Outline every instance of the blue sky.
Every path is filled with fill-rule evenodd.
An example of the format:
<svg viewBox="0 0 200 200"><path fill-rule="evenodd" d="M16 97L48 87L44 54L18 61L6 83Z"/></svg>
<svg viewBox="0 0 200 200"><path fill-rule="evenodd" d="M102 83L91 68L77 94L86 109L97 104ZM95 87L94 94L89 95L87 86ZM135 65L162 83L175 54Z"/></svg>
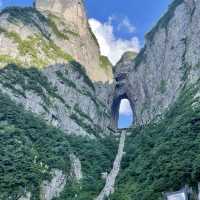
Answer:
<svg viewBox="0 0 200 200"><path fill-rule="evenodd" d="M124 16L128 17L133 25L136 27L135 35L137 35L141 41L143 41L144 35L145 33L151 29L151 28L165 11L172 0L152 0L154 1L146 0L86 0L86 3L88 11L88 16L90 17L94 17L99 20L103 22L107 21L108 17L114 15L123 17ZM125 31L120 31L122 32L115 32L118 37L132 37L132 34L130 34Z"/></svg>
<svg viewBox="0 0 200 200"><path fill-rule="evenodd" d="M108 56L113 64L117 62L123 53L128 50L138 51L144 44L144 35L148 32L164 13L167 9L172 0L154 0L153 3L149 0L85 0L86 7L89 20L91 27L97 38L99 40L101 52L104 55ZM132 115L130 110L131 108L126 101L121 107L122 112L121 112L119 120L119 127L126 127L130 125L132 121ZM8 6L31 6L34 2L31 0L0 0L0 5L1 9Z"/></svg>

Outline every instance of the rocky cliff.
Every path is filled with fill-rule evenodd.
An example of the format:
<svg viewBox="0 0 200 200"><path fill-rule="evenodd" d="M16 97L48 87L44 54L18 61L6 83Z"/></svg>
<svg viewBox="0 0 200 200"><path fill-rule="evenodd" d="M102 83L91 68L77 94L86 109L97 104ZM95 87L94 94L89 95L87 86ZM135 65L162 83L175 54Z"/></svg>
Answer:
<svg viewBox="0 0 200 200"><path fill-rule="evenodd" d="M0 85L1 91L8 95L16 102L23 105L26 109L42 116L45 121L63 130L68 134L75 135L86 135L92 138L96 136L102 136L110 132L107 128L109 125L109 121L111 115L108 103L100 100L97 95L95 87L80 64L72 62L69 64L57 65L51 66L42 71L40 71L34 68L24 69L19 66L13 65L9 65L1 70L0 79L1 77Z"/></svg>
<svg viewBox="0 0 200 200"><path fill-rule="evenodd" d="M185 84L196 82L199 77L199 46L198 48L199 38L198 34L199 30L199 10L200 2L191 0L176 0L171 5L166 14L159 20L157 24L146 36L145 46L134 60L129 58L121 60L116 67L115 77L119 83L116 88L114 100L116 103L121 96L125 96L130 100L136 119L139 124L144 124L156 118L161 116L166 109L175 102ZM115 111L114 113L114 117L115 119Z"/></svg>
<svg viewBox="0 0 200 200"><path fill-rule="evenodd" d="M14 63L23 65L27 67L30 66L36 66L40 68L46 67L49 65L66 63L72 60L76 60L85 66L87 73L93 81L112 82L112 66L102 65L102 60L103 58L100 54L99 47L96 39L89 26L84 6L82 1L58 1L60 0L50 1L37 0L35 4L35 8L10 8L3 10L0 14L0 19L1 23L0 30L0 50L1 57L0 59L1 67L8 63Z"/></svg>
<svg viewBox="0 0 200 200"><path fill-rule="evenodd" d="M105 57L100 55L97 41L89 26L84 6L82 1L43 1L38 0L35 4L35 8L7 8L0 13L0 64L2 68L0 86L2 90L18 103L22 104L29 110L42 116L49 123L65 131L69 134L86 135L90 132L89 136L100 135L104 135L109 124L110 112L110 106L112 98L107 95L109 91L113 91L112 76L112 67ZM80 64L74 60L80 61Z"/></svg>

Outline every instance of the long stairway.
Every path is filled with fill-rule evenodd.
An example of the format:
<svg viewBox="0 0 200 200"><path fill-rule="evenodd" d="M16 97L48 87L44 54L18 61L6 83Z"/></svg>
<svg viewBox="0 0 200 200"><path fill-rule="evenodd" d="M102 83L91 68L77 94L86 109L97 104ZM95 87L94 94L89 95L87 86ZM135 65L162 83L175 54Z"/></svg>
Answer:
<svg viewBox="0 0 200 200"><path fill-rule="evenodd" d="M113 167L111 171L108 176L107 176L105 185L104 187L98 196L95 200L104 200L108 198L114 191L114 189L116 178L119 173L122 159L124 154L124 148L126 136L126 132L124 129L121 134L118 150L118 152L116 156L115 160L113 164Z"/></svg>

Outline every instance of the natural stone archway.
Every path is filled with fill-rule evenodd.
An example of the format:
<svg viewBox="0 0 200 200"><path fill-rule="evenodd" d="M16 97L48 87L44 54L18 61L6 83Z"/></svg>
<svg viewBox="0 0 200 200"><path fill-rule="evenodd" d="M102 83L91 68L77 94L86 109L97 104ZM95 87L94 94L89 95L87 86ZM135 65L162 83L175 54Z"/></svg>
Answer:
<svg viewBox="0 0 200 200"><path fill-rule="evenodd" d="M129 100L133 115L133 116L135 119L135 114L134 103L132 102L131 101L128 97L126 93L123 93L123 94L115 96L113 100L112 107L111 109L112 113L111 112L112 116L111 125L113 129L117 129L118 128L119 112L121 100L126 99L128 99ZM133 121L132 123L134 123L134 120Z"/></svg>
<svg viewBox="0 0 200 200"><path fill-rule="evenodd" d="M133 90L132 89L129 85L128 78L128 72L124 72L127 70L123 70L123 72L115 72L115 87L111 109L111 117L112 115L111 121L111 125L112 129L118 129L119 112L121 100L124 99L125 99L129 100L132 111L132 112L134 119L133 123L134 122L136 121L135 104L135 102L133 98L132 99L133 95L131 94Z"/></svg>

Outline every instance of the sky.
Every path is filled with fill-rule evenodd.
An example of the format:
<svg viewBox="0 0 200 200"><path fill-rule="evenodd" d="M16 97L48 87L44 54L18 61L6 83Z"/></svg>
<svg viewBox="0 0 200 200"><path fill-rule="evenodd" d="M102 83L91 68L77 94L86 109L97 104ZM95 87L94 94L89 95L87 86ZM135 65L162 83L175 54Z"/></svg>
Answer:
<svg viewBox="0 0 200 200"><path fill-rule="evenodd" d="M85 0L86 7L90 25L98 40L100 45L100 50L102 55L108 56L112 63L115 64L120 58L123 53L130 50L132 51L139 52L145 41L144 37L146 32L150 31L153 26L165 12L172 0L152 0L154 1L146 0ZM129 102L123 99L120 108L119 127L123 128L129 126L134 118L132 114ZM0 0L0 9L9 6L32 6L34 0Z"/></svg>

